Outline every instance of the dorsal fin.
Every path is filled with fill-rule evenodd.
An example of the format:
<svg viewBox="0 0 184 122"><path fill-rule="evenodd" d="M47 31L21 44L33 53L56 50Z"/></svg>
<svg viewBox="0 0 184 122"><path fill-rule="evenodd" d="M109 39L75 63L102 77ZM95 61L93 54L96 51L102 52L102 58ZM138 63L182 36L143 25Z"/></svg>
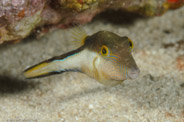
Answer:
<svg viewBox="0 0 184 122"><path fill-rule="evenodd" d="M72 35L72 36L74 39L73 44L77 46L81 46L84 45L85 41L85 40L88 35L84 29L85 28L83 28L80 26L73 26L75 27L71 30L72 32L71 31Z"/></svg>

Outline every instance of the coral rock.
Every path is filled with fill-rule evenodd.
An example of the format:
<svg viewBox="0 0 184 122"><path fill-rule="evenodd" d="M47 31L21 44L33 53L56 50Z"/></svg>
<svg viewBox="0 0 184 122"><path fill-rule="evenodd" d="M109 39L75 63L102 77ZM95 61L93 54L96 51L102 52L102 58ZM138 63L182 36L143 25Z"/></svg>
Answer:
<svg viewBox="0 0 184 122"><path fill-rule="evenodd" d="M39 27L43 28L47 25L50 25L46 27L49 29L53 27L57 27L64 28L73 23L83 24L92 20L95 15L107 9L123 9L129 11L138 12L144 15L151 16L160 15L169 9L174 9L179 7L184 4L184 0L141 0L143 1L137 0L1 0L0 3L0 43L7 41L16 40L20 40L26 37L32 33L30 32L35 32L34 30ZM46 30L42 29L40 30Z"/></svg>

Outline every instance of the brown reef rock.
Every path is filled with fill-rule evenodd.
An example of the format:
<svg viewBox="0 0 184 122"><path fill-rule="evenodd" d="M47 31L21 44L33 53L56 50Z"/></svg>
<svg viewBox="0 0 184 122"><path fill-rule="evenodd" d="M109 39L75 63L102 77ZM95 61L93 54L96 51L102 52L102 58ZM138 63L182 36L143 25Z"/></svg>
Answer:
<svg viewBox="0 0 184 122"><path fill-rule="evenodd" d="M91 21L94 16L99 13L107 9L122 9L133 12L138 12L144 15L149 16L153 16L160 15L169 9L174 9L179 7L184 4L184 0L0 0L0 43L7 41L16 40L20 40L30 35L33 31L38 33L43 32L47 32L49 28L57 27L61 28L65 28L69 25L74 23L81 24ZM37 27L40 31L35 31Z"/></svg>

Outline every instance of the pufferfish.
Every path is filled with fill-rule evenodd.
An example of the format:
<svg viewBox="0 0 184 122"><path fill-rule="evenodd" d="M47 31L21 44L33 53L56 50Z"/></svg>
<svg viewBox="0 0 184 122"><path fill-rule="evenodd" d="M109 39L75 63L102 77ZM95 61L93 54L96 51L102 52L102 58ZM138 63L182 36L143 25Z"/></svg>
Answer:
<svg viewBox="0 0 184 122"><path fill-rule="evenodd" d="M90 77L105 85L113 86L121 83L127 79L134 79L138 77L140 73L140 71L131 53L134 45L131 39L125 36L121 37L114 33L107 31L100 31L91 35L87 35L85 31L80 31L74 34L74 38L80 40L81 46L77 49L61 55L49 59L35 65L29 68L24 71L24 76L29 79L30 78L38 78L66 72L77 72L84 73Z"/></svg>

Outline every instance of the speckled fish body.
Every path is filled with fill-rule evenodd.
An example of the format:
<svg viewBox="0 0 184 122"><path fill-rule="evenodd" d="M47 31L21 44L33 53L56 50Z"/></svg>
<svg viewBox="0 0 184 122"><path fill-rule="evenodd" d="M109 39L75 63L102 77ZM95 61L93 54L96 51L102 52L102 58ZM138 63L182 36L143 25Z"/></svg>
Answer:
<svg viewBox="0 0 184 122"><path fill-rule="evenodd" d="M133 79L137 78L140 72L140 71L136 63L131 54L130 47L130 39L126 37L121 37L111 32L105 31L100 31L90 36L85 37L83 41L83 45L77 49L59 56L50 59L42 62L29 68L25 70L24 74L26 78L34 78L47 76L55 74L58 74L69 71L75 71L79 72L84 73L100 82L101 83L107 85L114 85L118 84L127 79Z"/></svg>

